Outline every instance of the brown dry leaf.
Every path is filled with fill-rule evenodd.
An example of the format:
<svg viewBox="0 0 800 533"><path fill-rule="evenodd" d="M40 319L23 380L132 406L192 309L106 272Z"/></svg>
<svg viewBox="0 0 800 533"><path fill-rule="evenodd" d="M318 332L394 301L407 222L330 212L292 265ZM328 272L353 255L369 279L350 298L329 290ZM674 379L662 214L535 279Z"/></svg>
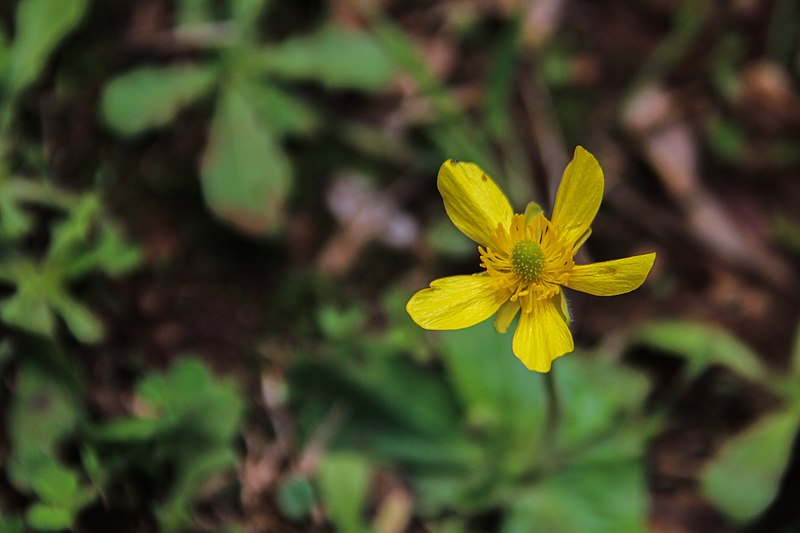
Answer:
<svg viewBox="0 0 800 533"><path fill-rule="evenodd" d="M729 210L704 185L700 177L698 143L688 122L682 115L673 95L660 87L649 87L639 92L629 103L623 113L622 120L625 127L639 143L642 150L659 177L664 187L682 208L692 235L702 244L721 258L760 275L778 286L788 286L792 277L789 267L762 242L739 228Z"/></svg>
<svg viewBox="0 0 800 533"><path fill-rule="evenodd" d="M381 501L372 525L372 529L378 533L401 533L407 530L407 527L413 516L414 508L413 500L407 489L398 486L391 489Z"/></svg>
<svg viewBox="0 0 800 533"><path fill-rule="evenodd" d="M329 208L340 223L340 229L332 236L318 257L317 265L321 273L334 276L346 273L352 266L366 245L376 239L390 246L400 249L410 248L419 238L419 228L414 218L401 211L390 194L374 192L361 177L351 175L338 177L330 189L326 197Z"/></svg>
<svg viewBox="0 0 800 533"><path fill-rule="evenodd" d="M545 44L560 26L565 11L566 3L564 0L535 0L530 2L525 10L522 25L522 42L524 47L529 50L538 50Z"/></svg>
<svg viewBox="0 0 800 533"><path fill-rule="evenodd" d="M736 104L743 115L765 132L779 133L787 128L800 124L800 99L789 74L782 65L768 60L759 60L751 63L744 68L740 76L739 92Z"/></svg>

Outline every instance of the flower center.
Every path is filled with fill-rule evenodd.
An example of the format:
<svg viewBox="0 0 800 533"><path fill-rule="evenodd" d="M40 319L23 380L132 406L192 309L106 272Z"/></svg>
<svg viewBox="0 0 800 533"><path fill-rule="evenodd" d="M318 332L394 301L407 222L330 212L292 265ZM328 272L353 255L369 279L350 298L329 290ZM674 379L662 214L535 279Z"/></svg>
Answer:
<svg viewBox="0 0 800 533"><path fill-rule="evenodd" d="M511 260L514 271L527 281L539 280L544 270L545 264L545 257L541 246L537 243L528 239L517 242L513 247L511 253Z"/></svg>

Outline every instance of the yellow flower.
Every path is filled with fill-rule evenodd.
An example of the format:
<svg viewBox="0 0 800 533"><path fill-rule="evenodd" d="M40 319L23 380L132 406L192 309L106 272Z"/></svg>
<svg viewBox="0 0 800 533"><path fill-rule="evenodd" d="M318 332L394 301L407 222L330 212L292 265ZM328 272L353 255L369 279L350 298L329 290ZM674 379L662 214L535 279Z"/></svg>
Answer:
<svg viewBox="0 0 800 533"><path fill-rule="evenodd" d="M554 359L575 349L568 325L570 321L562 286L599 296L612 296L630 292L642 284L654 263L655 253L584 265L574 264L574 256L591 233L590 226L600 206L604 185L603 173L596 159L579 145L564 173L557 195L551 221L547 219L537 205L530 203L524 214L515 214L500 188L477 165L449 160L442 165L438 177L438 185L448 216L463 233L477 243L484 272L438 279L412 297L406 308L413 320L424 329L449 330L470 327L496 314L494 324L498 332L505 333L518 312L522 314L513 339L513 352L531 371L548 372Z"/></svg>

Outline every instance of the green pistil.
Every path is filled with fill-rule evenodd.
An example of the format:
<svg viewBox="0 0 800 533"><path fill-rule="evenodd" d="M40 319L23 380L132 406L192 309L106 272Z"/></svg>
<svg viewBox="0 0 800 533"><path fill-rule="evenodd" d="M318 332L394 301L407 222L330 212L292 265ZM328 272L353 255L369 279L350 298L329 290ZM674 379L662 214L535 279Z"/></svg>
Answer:
<svg viewBox="0 0 800 533"><path fill-rule="evenodd" d="M515 244L512 250L511 257L513 267L516 272L527 281L531 281L539 279L544 269L545 257L540 245L530 240L523 240Z"/></svg>

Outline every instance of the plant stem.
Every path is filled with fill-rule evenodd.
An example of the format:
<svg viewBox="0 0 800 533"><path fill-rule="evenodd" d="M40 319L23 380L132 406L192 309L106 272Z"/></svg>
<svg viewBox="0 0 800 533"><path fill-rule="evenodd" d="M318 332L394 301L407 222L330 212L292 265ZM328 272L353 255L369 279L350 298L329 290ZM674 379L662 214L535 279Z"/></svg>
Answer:
<svg viewBox="0 0 800 533"><path fill-rule="evenodd" d="M561 417L561 407L553 371L551 371L545 374L545 384L548 401L548 411L545 432L546 443L552 453L555 447L556 431L559 425Z"/></svg>

